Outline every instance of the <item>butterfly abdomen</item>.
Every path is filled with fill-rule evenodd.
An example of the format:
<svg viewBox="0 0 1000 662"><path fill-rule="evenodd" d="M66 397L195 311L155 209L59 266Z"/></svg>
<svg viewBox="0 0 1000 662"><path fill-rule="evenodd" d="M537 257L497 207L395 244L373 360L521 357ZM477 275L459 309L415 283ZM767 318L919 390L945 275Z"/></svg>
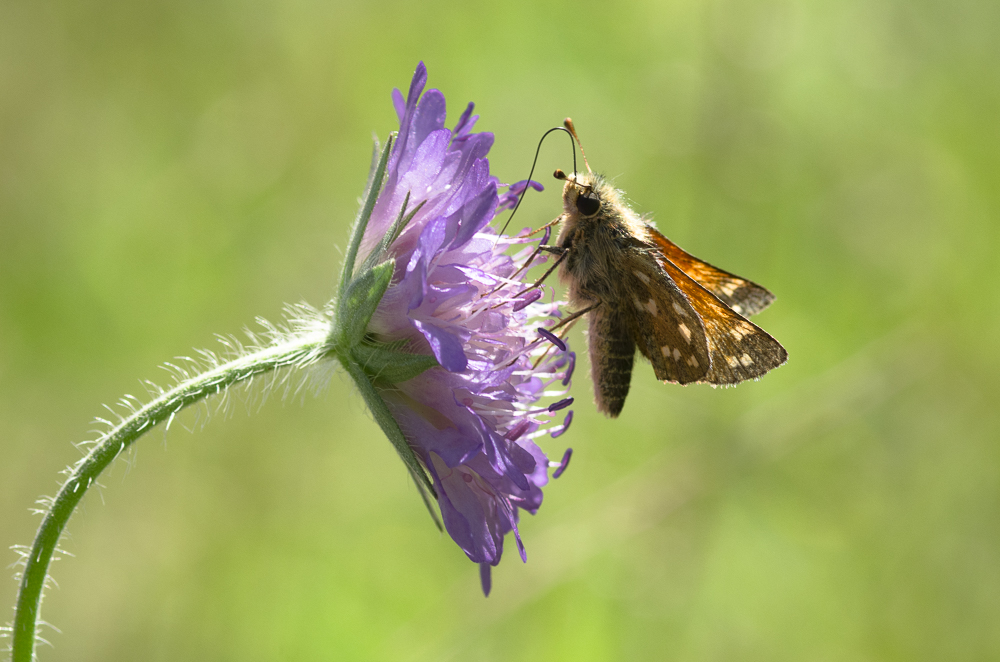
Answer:
<svg viewBox="0 0 1000 662"><path fill-rule="evenodd" d="M607 306L601 306L590 313L589 342L589 356L592 363L592 380L595 387L595 395L597 408L611 417L617 417L622 409L629 390L636 346L628 330L626 320L615 311Z"/></svg>

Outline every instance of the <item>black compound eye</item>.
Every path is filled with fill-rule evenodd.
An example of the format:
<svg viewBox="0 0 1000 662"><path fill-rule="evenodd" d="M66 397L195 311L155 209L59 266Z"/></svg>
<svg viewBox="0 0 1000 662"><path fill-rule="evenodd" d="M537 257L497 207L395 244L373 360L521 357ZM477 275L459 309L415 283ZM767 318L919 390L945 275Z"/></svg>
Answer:
<svg viewBox="0 0 1000 662"><path fill-rule="evenodd" d="M576 201L576 205L579 212L585 216L590 216L594 215L600 210L601 202L599 197L592 191L579 194Z"/></svg>

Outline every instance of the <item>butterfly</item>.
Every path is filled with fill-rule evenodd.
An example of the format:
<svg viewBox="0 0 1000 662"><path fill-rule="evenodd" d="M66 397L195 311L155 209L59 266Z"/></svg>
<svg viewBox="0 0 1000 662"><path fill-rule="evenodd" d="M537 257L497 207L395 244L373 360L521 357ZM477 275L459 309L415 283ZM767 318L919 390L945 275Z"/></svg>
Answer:
<svg viewBox="0 0 1000 662"><path fill-rule="evenodd" d="M651 362L656 378L664 382L731 385L759 377L786 362L788 354L779 342L746 318L768 308L775 296L755 283L715 267L685 252L632 210L623 200L623 194L600 175L592 172L587 164L588 172L569 175L558 169L554 176L564 181L562 215L552 223L561 222L561 230L552 251L560 254L560 278L568 283L570 303L578 310L565 321L586 314L589 321L589 350L597 408L610 417L618 417L628 394L636 349ZM564 123L579 144L571 119Z"/></svg>

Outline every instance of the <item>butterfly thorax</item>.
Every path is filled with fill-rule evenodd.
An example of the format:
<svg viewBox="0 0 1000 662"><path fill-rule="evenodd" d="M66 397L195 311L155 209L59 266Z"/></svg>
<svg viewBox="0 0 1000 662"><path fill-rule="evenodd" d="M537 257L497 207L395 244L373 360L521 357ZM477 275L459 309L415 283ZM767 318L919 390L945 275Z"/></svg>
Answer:
<svg viewBox="0 0 1000 662"><path fill-rule="evenodd" d="M570 299L576 305L610 301L622 295L620 288L622 281L617 274L622 268L620 257L623 251L641 250L646 238L645 224L621 199L621 193L607 182L601 175L590 173L579 173L566 181L563 193L564 212L562 216L562 229L557 241L559 246L568 250L561 271L562 278L570 283ZM582 212L578 203L582 195L599 201L599 208L589 215Z"/></svg>

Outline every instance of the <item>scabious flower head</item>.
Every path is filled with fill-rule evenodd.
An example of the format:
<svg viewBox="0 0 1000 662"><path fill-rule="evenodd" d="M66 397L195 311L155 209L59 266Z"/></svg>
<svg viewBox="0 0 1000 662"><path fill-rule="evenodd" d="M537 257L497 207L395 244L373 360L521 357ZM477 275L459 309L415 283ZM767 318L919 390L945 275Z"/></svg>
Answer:
<svg viewBox="0 0 1000 662"><path fill-rule="evenodd" d="M359 259L394 260L393 277L369 322L366 333L372 341L394 347L404 346L407 353L433 355L438 365L402 382L386 383L375 376L374 383L408 443L432 479L445 528L470 559L480 565L484 592L490 593L490 568L500 562L505 534L513 531L522 559L527 559L517 528L520 511L537 512L552 464L533 440L546 434L559 435L572 417L554 413L572 402L567 397L547 407L537 403L543 397L557 400L567 392L575 357L538 333L538 327L556 324L559 304L536 289L526 291L524 262L531 256L540 261L527 234L512 237L497 234L489 225L500 206L507 207L530 182L517 183L501 197L486 156L493 142L493 134L471 132L477 119L470 102L453 129L445 129L445 98L436 88L423 92L428 72L421 62L416 71L405 99L398 89L392 95L401 126L386 167L385 178L360 245ZM401 231L400 220L413 213Z"/></svg>

